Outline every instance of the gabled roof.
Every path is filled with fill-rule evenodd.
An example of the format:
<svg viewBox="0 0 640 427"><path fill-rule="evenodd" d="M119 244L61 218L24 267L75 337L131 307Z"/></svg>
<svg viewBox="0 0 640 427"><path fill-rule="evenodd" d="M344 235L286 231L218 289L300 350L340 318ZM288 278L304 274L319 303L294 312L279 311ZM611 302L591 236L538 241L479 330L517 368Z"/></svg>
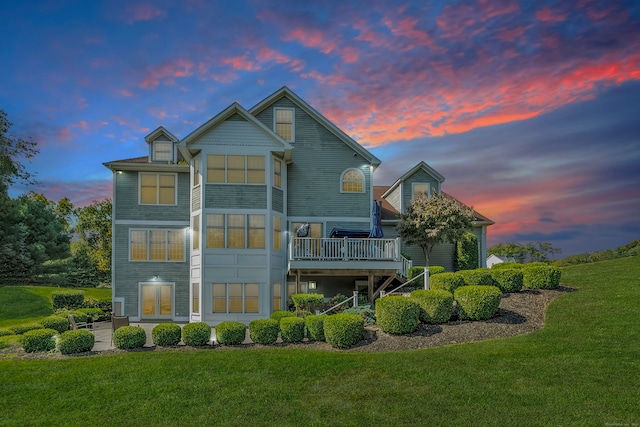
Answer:
<svg viewBox="0 0 640 427"><path fill-rule="evenodd" d="M257 104L248 111L255 116L281 98L286 97L308 114L365 159L376 168L381 162L377 157L372 154L311 106L287 87L283 87Z"/></svg>
<svg viewBox="0 0 640 427"><path fill-rule="evenodd" d="M381 197L386 197L388 192L389 193L397 187L404 181L414 175L418 170L422 170L433 177L435 179L441 184L445 179L442 175L430 166L423 161L421 161L415 166L410 170L402 176L391 186L389 188Z"/></svg>
<svg viewBox="0 0 640 427"><path fill-rule="evenodd" d="M249 122L271 139L278 145L281 146L286 161L290 159L293 148L290 144L266 126L239 104L235 102L228 107L193 131L181 140L178 147L181 153L187 158L191 158L191 153L187 146L207 132L213 129L230 117L237 114Z"/></svg>
<svg viewBox="0 0 640 427"><path fill-rule="evenodd" d="M144 138L147 143L151 143L154 140L159 136L161 135L165 135L169 140L175 143L179 141L177 137L176 137L170 132L162 126L160 126L150 133Z"/></svg>
<svg viewBox="0 0 640 427"><path fill-rule="evenodd" d="M385 195L389 192L392 187L386 186L374 186L374 190L373 194L374 200L382 201L381 221L397 221L399 217L400 213L386 200ZM474 214L474 223L477 225L491 225L496 223L475 210L473 210ZM441 194L454 200L463 206L467 206L466 205L450 195L442 191Z"/></svg>

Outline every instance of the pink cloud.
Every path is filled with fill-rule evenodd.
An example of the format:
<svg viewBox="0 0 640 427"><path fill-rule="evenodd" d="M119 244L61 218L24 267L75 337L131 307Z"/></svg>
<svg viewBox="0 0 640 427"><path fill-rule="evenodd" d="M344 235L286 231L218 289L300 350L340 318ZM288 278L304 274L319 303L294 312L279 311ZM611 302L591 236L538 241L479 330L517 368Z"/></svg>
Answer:
<svg viewBox="0 0 640 427"><path fill-rule="evenodd" d="M165 60L153 66L147 66L146 73L139 85L141 88L148 89L154 89L160 84L171 85L175 83L175 79L189 77L193 74L193 70L196 66L195 62L189 59L183 58L177 58L175 59Z"/></svg>
<svg viewBox="0 0 640 427"><path fill-rule="evenodd" d="M248 59L249 53L245 52L244 54L238 56L232 57L223 58L219 61L225 65L230 65L234 70L249 71L255 71L260 70L260 66L253 61Z"/></svg>
<svg viewBox="0 0 640 427"><path fill-rule="evenodd" d="M545 8L538 10L535 15L535 18L540 21L547 22L562 22L566 20L568 15L565 12L564 14L554 10L549 7L545 7Z"/></svg>
<svg viewBox="0 0 640 427"><path fill-rule="evenodd" d="M166 11L157 8L150 3L143 3L139 4L129 5L126 9L125 21L132 24L139 21L147 21L166 17L167 15Z"/></svg>

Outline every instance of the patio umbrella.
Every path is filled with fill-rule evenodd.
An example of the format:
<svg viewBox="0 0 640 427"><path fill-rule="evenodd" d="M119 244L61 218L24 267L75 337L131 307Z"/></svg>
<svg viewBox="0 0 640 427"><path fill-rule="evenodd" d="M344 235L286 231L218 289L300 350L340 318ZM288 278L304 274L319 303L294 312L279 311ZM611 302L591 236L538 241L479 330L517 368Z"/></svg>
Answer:
<svg viewBox="0 0 640 427"><path fill-rule="evenodd" d="M374 201L372 212L372 223L373 223L371 231L368 238L381 238L384 236L383 231L381 225L381 208L382 202L378 203L377 201Z"/></svg>

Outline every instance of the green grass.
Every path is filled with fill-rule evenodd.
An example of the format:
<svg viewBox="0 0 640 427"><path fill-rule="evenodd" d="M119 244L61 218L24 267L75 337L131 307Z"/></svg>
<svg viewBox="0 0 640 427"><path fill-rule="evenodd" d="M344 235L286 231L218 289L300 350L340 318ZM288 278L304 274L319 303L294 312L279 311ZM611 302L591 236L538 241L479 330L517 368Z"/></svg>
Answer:
<svg viewBox="0 0 640 427"><path fill-rule="evenodd" d="M0 425L147 425L162 426L203 424L244 426L337 425L428 425L519 426L640 424L640 326L637 306L640 301L640 257L563 268L563 284L580 288L552 302L547 313L545 328L536 334L414 351L372 354L310 351L278 348L245 350L219 349L183 352L157 351L33 361L0 360L1 414Z"/></svg>
<svg viewBox="0 0 640 427"><path fill-rule="evenodd" d="M52 314L52 293L62 289L58 287L32 286L5 286L0 288L0 325L0 329L26 323L34 323ZM83 290L86 297L101 298L111 298L111 289L103 288L88 288Z"/></svg>

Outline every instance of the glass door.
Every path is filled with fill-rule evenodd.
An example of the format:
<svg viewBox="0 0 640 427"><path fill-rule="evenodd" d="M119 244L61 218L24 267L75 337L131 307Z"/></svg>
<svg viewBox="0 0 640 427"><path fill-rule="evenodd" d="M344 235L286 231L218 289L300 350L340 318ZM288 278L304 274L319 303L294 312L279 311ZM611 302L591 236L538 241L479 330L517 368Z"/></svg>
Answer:
<svg viewBox="0 0 640 427"><path fill-rule="evenodd" d="M172 285L168 284L161 284L157 285L142 285L142 318L171 318L172 312Z"/></svg>

